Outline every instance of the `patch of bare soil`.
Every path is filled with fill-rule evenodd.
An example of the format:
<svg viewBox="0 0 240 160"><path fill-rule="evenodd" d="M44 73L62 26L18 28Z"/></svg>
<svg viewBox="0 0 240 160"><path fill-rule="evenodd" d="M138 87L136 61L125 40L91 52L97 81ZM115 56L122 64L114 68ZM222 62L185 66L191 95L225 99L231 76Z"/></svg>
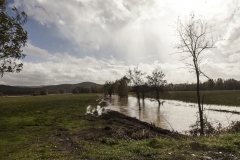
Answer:
<svg viewBox="0 0 240 160"><path fill-rule="evenodd" d="M89 122L89 127L87 127L74 134L70 134L66 129L59 128L57 134L46 136L46 140L60 145L54 151L67 154L78 155L82 153L82 149L80 143L85 141L94 142L98 142L100 138L113 138L125 140L137 140L151 138L172 138L177 139L184 136L180 134L156 127L155 126L139 120L135 118L129 117L125 115L115 111L109 111L109 112L97 117L90 115L86 115L77 117L80 121L85 120Z"/></svg>
<svg viewBox="0 0 240 160"><path fill-rule="evenodd" d="M148 123L144 122L132 117L130 117L116 111L110 111L100 116L95 118L91 120L92 127L88 130L84 131L85 133L89 132L90 133L86 136L81 136L86 140L90 140L103 137L112 138L116 138L120 139L129 140L133 139L137 140L149 138L157 138L155 137L161 138L159 137L166 138L179 138L183 136L183 135L163 129L157 127ZM104 126L101 127L97 127L99 122ZM87 115L86 117L83 118L87 118Z"/></svg>

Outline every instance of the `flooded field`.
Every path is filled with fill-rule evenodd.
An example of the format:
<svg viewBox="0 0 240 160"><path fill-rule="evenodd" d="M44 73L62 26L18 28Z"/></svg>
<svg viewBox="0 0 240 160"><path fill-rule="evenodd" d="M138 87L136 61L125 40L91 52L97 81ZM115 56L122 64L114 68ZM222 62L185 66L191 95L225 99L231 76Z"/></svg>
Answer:
<svg viewBox="0 0 240 160"><path fill-rule="evenodd" d="M109 101L109 105L104 109L108 109L120 112L131 117L135 117L140 120L143 121L154 124L159 127L166 129L173 130L183 133L188 130L189 130L189 126L195 122L197 118L197 110L198 112L197 104L193 103L186 103L181 101L169 100L164 100L164 104L159 107L157 102L151 99L147 98L143 101L141 101L141 110L139 110L136 97L130 97L122 99L118 98L118 96L113 96ZM240 120L240 114L235 114L240 111L240 107L221 106L215 105L204 105L205 111L209 121L216 124L220 122L223 126L227 126L229 124L233 121ZM235 113L230 113L215 111L214 110L220 110L235 111Z"/></svg>

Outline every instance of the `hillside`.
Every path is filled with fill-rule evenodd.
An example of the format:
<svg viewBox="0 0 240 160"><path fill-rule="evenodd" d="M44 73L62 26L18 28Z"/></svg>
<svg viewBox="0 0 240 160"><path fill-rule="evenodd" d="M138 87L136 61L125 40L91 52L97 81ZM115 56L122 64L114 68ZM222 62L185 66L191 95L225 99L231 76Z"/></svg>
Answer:
<svg viewBox="0 0 240 160"><path fill-rule="evenodd" d="M0 92L4 94L11 95L28 95L32 94L36 92L38 92L43 89L48 89L49 93L51 94L55 93L61 89L63 89L67 91L65 92L71 93L73 88L77 87L75 86L80 86L84 87L91 88L92 86L99 85L99 84L91 82L81 82L83 83L73 84L62 84L58 85L40 86L16 86L0 85Z"/></svg>

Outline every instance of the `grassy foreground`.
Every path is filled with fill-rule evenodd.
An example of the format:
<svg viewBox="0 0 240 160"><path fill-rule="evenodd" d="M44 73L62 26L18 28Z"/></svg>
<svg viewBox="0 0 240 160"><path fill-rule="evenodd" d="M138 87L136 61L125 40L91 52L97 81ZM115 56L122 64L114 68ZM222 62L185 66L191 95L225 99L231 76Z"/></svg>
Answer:
<svg viewBox="0 0 240 160"><path fill-rule="evenodd" d="M204 104L215 104L219 105L236 106L240 106L240 90L221 90L217 91L202 91L200 92L201 96L205 95L204 100ZM171 91L160 97L164 99L179 100L187 102L192 102L197 103L196 92L197 91Z"/></svg>
<svg viewBox="0 0 240 160"><path fill-rule="evenodd" d="M240 132L236 133L231 133L213 137L195 138L183 137L179 139L173 138L166 136L155 138L150 138L146 137L140 138L134 138L133 134L125 138L121 138L122 131L121 129L130 125L129 121L118 123L113 119L90 116L85 116L86 108L89 105L96 106L99 95L95 94L80 94L78 95L56 95L50 96L28 97L0 98L0 155L1 159L88 159L209 159L210 157L214 159L236 159L240 158ZM114 127L120 136L110 132ZM103 132L108 134L99 134Z"/></svg>

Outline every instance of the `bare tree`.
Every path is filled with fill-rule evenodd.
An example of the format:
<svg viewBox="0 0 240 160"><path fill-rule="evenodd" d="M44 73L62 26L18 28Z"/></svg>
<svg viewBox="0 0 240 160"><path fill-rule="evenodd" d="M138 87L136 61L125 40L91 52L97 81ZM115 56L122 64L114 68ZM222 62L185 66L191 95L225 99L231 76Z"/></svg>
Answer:
<svg viewBox="0 0 240 160"><path fill-rule="evenodd" d="M137 69L139 68L134 68L134 70L133 71L129 69L128 73L127 74L127 78L131 81L133 88L133 89L136 94L138 100L139 110L141 110L140 100L141 98L141 86L145 85L144 84L144 77L142 76L146 75L140 70Z"/></svg>
<svg viewBox="0 0 240 160"><path fill-rule="evenodd" d="M151 76L147 76L148 82L148 84L155 93L155 98L159 105L159 107L161 103L160 102L160 93L163 93L165 91L165 87L167 83L167 81L163 79L165 76L165 74L157 69L155 69L152 73L152 75Z"/></svg>
<svg viewBox="0 0 240 160"><path fill-rule="evenodd" d="M149 87L147 83L148 82L143 82L143 84L139 87L141 88L139 88L142 99L144 101L146 93L149 91Z"/></svg>
<svg viewBox="0 0 240 160"><path fill-rule="evenodd" d="M197 97L199 113L200 123L200 135L204 135L204 130L203 109L203 105L201 106L200 94L199 89L199 84L200 80L199 79L200 75L203 75L210 79L210 78L205 75L202 71L202 67L201 62L203 57L202 56L203 51L213 48L215 48L215 43L219 40L215 40L214 41L213 36L209 35L213 31L212 27L208 22L204 22L204 21L200 19L196 19L194 13L190 13L190 18L188 22L184 23L183 24L179 17L178 19L176 29L176 35L179 40L179 44L178 42L174 47L180 51L176 53L180 53L184 54L183 58L181 59L189 70L191 72L195 72L197 81Z"/></svg>
<svg viewBox="0 0 240 160"><path fill-rule="evenodd" d="M114 91L114 82L110 81L106 81L104 85L103 86L104 95L106 96L107 94L111 97Z"/></svg>

